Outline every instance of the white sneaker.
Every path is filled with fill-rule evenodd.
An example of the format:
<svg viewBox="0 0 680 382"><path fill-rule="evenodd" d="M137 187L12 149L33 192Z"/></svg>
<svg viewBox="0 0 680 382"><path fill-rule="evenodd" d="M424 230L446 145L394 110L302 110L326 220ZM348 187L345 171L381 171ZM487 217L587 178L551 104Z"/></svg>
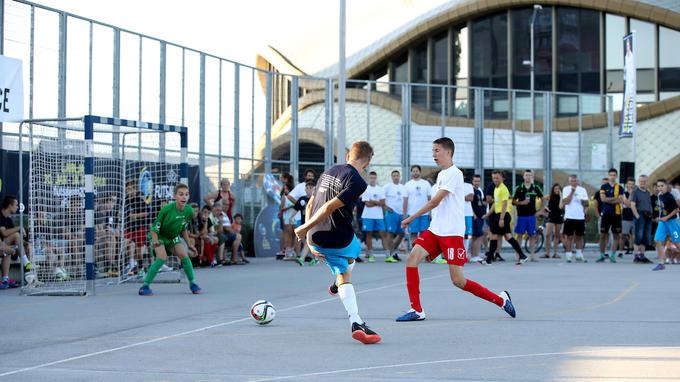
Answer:
<svg viewBox="0 0 680 382"><path fill-rule="evenodd" d="M168 266L165 264L164 264L160 267L159 272L168 272L173 271L173 268Z"/></svg>
<svg viewBox="0 0 680 382"><path fill-rule="evenodd" d="M577 252L575 258L577 262L585 262L585 260L583 254L579 252Z"/></svg>
<svg viewBox="0 0 680 382"><path fill-rule="evenodd" d="M573 254L571 252L567 252L565 258L566 256L566 261L567 263L571 263L572 261Z"/></svg>

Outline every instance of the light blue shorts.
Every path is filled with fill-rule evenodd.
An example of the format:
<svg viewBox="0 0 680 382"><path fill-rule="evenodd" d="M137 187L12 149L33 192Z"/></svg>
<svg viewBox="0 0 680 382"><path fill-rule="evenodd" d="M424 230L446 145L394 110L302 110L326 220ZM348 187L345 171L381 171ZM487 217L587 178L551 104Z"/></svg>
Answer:
<svg viewBox="0 0 680 382"><path fill-rule="evenodd" d="M408 228L410 233L413 234L419 234L423 232L429 228L430 223L430 219L428 215L424 215L419 217L415 219L410 223Z"/></svg>
<svg viewBox="0 0 680 382"><path fill-rule="evenodd" d="M680 242L680 225L677 219L673 218L665 222L659 221L654 237L654 241L665 241L667 237L670 237L671 241L675 243Z"/></svg>
<svg viewBox="0 0 680 382"><path fill-rule="evenodd" d="M372 219L362 218L362 231L366 232L379 231L385 231L385 223L383 219Z"/></svg>
<svg viewBox="0 0 680 382"><path fill-rule="evenodd" d="M400 215L394 212L388 211L385 216L385 221L386 231L393 234L403 234L404 230L401 227L401 223L403 219L403 215Z"/></svg>
<svg viewBox="0 0 680 382"><path fill-rule="evenodd" d="M473 217L471 216L465 216L465 235L472 235L473 233Z"/></svg>
<svg viewBox="0 0 680 382"><path fill-rule="evenodd" d="M332 274L335 275L341 274L346 272L349 264L348 259L356 259L359 255L361 251L361 246L355 235L349 245L343 248L322 248L311 245L308 245L312 251L320 253L325 256L326 264L330 269Z"/></svg>

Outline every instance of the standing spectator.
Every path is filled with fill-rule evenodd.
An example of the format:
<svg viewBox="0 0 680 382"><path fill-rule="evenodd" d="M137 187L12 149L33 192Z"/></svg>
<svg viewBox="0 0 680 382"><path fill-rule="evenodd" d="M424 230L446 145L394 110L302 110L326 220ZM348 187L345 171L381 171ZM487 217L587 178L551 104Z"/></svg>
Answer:
<svg viewBox="0 0 680 382"><path fill-rule="evenodd" d="M229 179L223 178L220 182L220 189L216 191L209 193L204 197L204 201L207 205L211 206L217 202L222 202L222 208L224 213L232 220L233 209L236 203L236 199L233 193L230 188L231 186Z"/></svg>
<svg viewBox="0 0 680 382"><path fill-rule="evenodd" d="M296 210L301 212L301 220L299 225L302 225L306 223L306 217L309 201L315 191L315 183L312 179L305 182L305 196L300 197L296 202L294 207ZM302 242L301 253L296 260L301 267L306 263L312 266L316 265L319 261L314 257L310 255L310 250L307 242L306 237L298 241Z"/></svg>
<svg viewBox="0 0 680 382"><path fill-rule="evenodd" d="M282 230L281 243L282 253L277 254L277 259L295 259L296 255L294 251L294 229L296 212L294 209L294 203L288 197L290 191L294 188L293 177L288 173L281 173L280 180L283 184L280 196L280 209L279 214L282 224Z"/></svg>
<svg viewBox="0 0 680 382"><path fill-rule="evenodd" d="M564 189L562 193L563 197L560 203L560 207L564 209L564 216L565 218L563 230L566 250L566 260L569 264L572 260L574 245L576 250L576 261L584 261L583 252L584 247L585 221L588 204L588 195L586 190L579 185L579 181L577 175L573 174L569 176L569 184Z"/></svg>
<svg viewBox="0 0 680 382"><path fill-rule="evenodd" d="M608 173L608 182L602 185L600 189L600 199L602 203L601 212L600 242L599 243L600 256L597 262L604 262L606 258L606 248L610 229L614 237L610 241L610 248L609 259L612 263L616 263L616 250L621 232L621 223L622 225L621 215L622 211L621 206L623 199L623 190L620 184L616 182L618 176L618 172L615 168L611 168Z"/></svg>
<svg viewBox="0 0 680 382"><path fill-rule="evenodd" d="M666 251L665 244L667 239L676 244L680 244L680 225L677 218L678 212L678 205L670 189L670 185L663 179L658 179L657 184L659 191L658 201L659 209L659 221L657 230L654 238L656 245L659 262L653 270L657 271L665 269Z"/></svg>
<svg viewBox="0 0 680 382"><path fill-rule="evenodd" d="M422 168L418 165L411 165L411 179L405 185L405 193L403 210L407 217L413 214L425 205L431 199L431 186L429 182L421 178L421 174ZM411 241L415 240L419 234L425 231L429 226L429 212L414 220L408 227L408 231L411 237Z"/></svg>
<svg viewBox="0 0 680 382"><path fill-rule="evenodd" d="M634 263L650 263L651 261L645 256L646 246L651 244L651 233L653 208L652 207L652 196L647 188L648 178L645 174L638 177L638 186L631 195L629 200L631 210L634 216L634 226L635 230L634 239Z"/></svg>
<svg viewBox="0 0 680 382"><path fill-rule="evenodd" d="M494 195L494 203L488 214L491 214L491 225L490 230L492 235L488 251L486 257L487 264L491 264L494 259L494 255L499 244L504 238L513 248L518 256L517 266L523 264L527 261L527 257L523 252L520 245L510 232L510 228L511 218L509 210L512 202L510 198L510 194L504 183L504 173L499 170L494 170L492 174L493 183L495 184Z"/></svg>
<svg viewBox="0 0 680 382"><path fill-rule="evenodd" d="M381 239L383 247L387 252L387 254L391 253L391 249L388 243L385 231L384 216L382 207L385 205L385 193L383 188L377 184L377 173L371 171L368 176L369 184L365 191L361 196L361 200L366 204L362 213L362 230L366 235L366 241L367 251L366 258L368 262L375 262L375 257L373 254L373 232L377 232Z"/></svg>
<svg viewBox="0 0 680 382"><path fill-rule="evenodd" d="M466 253L470 254L470 238L473 233L473 220L474 212L472 206L472 202L474 198L474 188L472 184L467 182L463 183L464 193L464 204L465 224L464 245Z"/></svg>
<svg viewBox="0 0 680 382"><path fill-rule="evenodd" d="M536 217L543 209L543 191L538 185L534 184L534 175L532 170L526 169L523 175L524 182L516 187L513 194L512 201L512 205L515 205L517 210L517 221L515 227L515 233L520 240L522 235L527 234L530 239L530 261L537 261L535 254L536 232ZM540 200L540 206L537 212L536 204L536 200Z"/></svg>
<svg viewBox="0 0 680 382"><path fill-rule="evenodd" d="M310 182L314 183L316 176L316 172L311 169L306 169L304 173L304 180L296 185L289 193L287 197L294 205L301 198L306 197L306 183ZM301 225L302 215L305 211L296 210L297 212L295 215L295 226Z"/></svg>
<svg viewBox="0 0 680 382"><path fill-rule="evenodd" d="M635 189L635 179L629 176L626 181L625 191L623 196L622 211L622 232L619 244L619 250L622 251L626 248L626 254L630 254L633 246L634 230L633 224L634 216L632 209L631 210L630 197ZM623 253L619 252L618 257L623 258Z"/></svg>
<svg viewBox="0 0 680 382"><path fill-rule="evenodd" d="M146 247L147 231L150 225L147 220L149 216L148 208L144 199L138 190L137 182L133 181L129 181L126 185L125 214L125 220L124 235L128 249L129 257L129 261L128 266L125 271L129 277L138 273L140 265L143 269L143 254ZM138 267L137 259L140 263Z"/></svg>
<svg viewBox="0 0 680 382"><path fill-rule="evenodd" d="M658 202L659 189L656 182L652 186L651 194L650 198L652 203L652 225L650 238L653 238L658 227L658 219L660 212Z"/></svg>
<svg viewBox="0 0 680 382"><path fill-rule="evenodd" d="M546 208L548 215L547 217L545 241L546 245L546 251L545 258L550 258L550 251L552 245L554 248L554 252L551 258L559 258L558 249L562 232L562 227L564 220L564 210L561 202L563 198L561 186L555 182L552 187L549 195L546 197L548 201L548 205Z"/></svg>
<svg viewBox="0 0 680 382"><path fill-rule="evenodd" d="M402 261L398 255L398 248L404 236L404 231L401 227L401 222L403 218L404 197L406 193L405 186L400 183L400 173L397 169L391 172L392 182L384 187L385 193L385 206L386 210L385 219L386 230L389 235L389 244L391 251L385 262Z"/></svg>
<svg viewBox="0 0 680 382"><path fill-rule="evenodd" d="M479 255L482 242L484 238L484 217L487 212L487 208L485 200L484 193L481 188L481 175L475 174L472 181L474 196L472 202L473 213L472 236L472 241L470 244L472 257L470 261L486 264Z"/></svg>
<svg viewBox="0 0 680 382"><path fill-rule="evenodd" d="M485 198L487 206L487 213L484 219L484 230L485 236L484 240L486 249L488 250L489 243L491 239L492 234L490 230L491 224L491 208L493 208L494 200L494 191L496 186L492 180L485 186L484 191ZM495 253L491 261L496 261L505 262L504 258L500 254L502 247L502 241L500 241Z"/></svg>

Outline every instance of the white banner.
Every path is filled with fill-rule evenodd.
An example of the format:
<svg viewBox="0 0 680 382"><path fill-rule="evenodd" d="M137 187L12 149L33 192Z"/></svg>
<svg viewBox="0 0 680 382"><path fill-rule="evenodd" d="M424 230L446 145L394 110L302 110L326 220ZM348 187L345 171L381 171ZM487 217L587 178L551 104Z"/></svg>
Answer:
<svg viewBox="0 0 680 382"><path fill-rule="evenodd" d="M11 58L4 56L0 56L0 122L17 122L22 120L24 115L24 110L23 106L24 100L22 67L22 61L17 59Z"/></svg>
<svg viewBox="0 0 680 382"><path fill-rule="evenodd" d="M634 133L636 121L636 70L634 56L634 32L623 37L624 51L624 93L619 132L619 138L632 137Z"/></svg>

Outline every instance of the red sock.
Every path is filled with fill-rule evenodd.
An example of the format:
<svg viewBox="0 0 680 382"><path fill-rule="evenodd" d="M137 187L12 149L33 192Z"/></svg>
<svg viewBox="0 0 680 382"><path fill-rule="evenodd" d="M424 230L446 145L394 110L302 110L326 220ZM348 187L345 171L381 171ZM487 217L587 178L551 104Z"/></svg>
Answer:
<svg viewBox="0 0 680 382"><path fill-rule="evenodd" d="M419 282L420 284L418 268L416 267L406 267L406 280L407 288L412 309L416 310L418 312L422 312L422 309L420 299Z"/></svg>
<svg viewBox="0 0 680 382"><path fill-rule="evenodd" d="M503 305L503 298L481 285L471 280L467 280L464 289L465 291L473 294L478 297L486 300L495 304L500 307L504 306Z"/></svg>

